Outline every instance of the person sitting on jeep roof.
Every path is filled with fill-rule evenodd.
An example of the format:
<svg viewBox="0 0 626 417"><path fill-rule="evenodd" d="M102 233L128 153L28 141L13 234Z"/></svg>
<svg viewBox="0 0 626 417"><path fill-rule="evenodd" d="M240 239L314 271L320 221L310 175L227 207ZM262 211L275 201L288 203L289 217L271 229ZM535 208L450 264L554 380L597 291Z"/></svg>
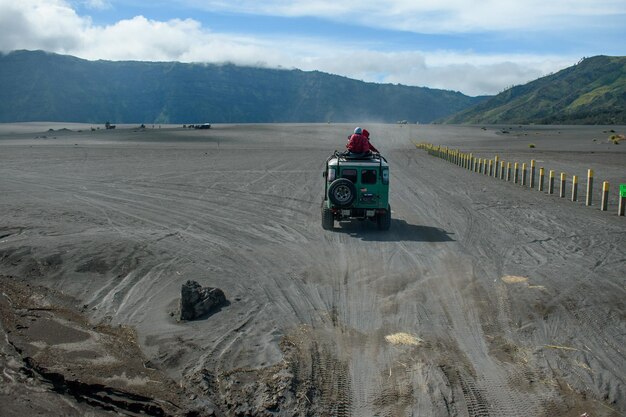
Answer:
<svg viewBox="0 0 626 417"><path fill-rule="evenodd" d="M351 135L346 146L349 152L356 154L361 154L369 152L369 144L368 140L362 133L362 128L358 127L354 129L354 134Z"/></svg>
<svg viewBox="0 0 626 417"><path fill-rule="evenodd" d="M367 142L369 147L369 151L373 152L380 153L369 141L369 136L370 136L369 132L365 129L362 129L362 134L367 140Z"/></svg>

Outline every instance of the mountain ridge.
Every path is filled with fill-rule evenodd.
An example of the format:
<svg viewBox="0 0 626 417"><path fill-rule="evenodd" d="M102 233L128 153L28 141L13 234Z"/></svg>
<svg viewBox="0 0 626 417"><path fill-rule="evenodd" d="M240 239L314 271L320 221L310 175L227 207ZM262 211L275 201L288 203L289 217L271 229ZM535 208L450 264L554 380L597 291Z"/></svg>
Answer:
<svg viewBox="0 0 626 417"><path fill-rule="evenodd" d="M440 122L454 124L499 124L504 123L533 124L621 124L626 123L626 57L616 57L601 55L583 59L575 65L523 85L512 87L501 93L449 117L443 118Z"/></svg>
<svg viewBox="0 0 626 417"><path fill-rule="evenodd" d="M368 83L336 75L315 71L258 68L221 64L166 62L86 60L80 58L41 51L20 50L0 55L0 122L21 122L42 120L99 123L106 121L114 123L190 123L208 121L216 123L327 122L349 122L363 120L387 122L406 120L411 122L428 123L455 113L481 101L486 97L469 97L459 92L401 85Z"/></svg>

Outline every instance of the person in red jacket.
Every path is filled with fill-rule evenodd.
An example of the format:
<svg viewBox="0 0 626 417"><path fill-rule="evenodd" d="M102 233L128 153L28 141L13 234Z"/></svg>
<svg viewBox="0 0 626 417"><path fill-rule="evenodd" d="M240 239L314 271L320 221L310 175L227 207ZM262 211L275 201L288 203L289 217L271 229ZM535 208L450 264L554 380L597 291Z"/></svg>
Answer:
<svg viewBox="0 0 626 417"><path fill-rule="evenodd" d="M379 152L369 141L369 133L367 130L356 127L353 133L349 138L348 143L346 146L349 152L356 154L365 154L371 152Z"/></svg>
<svg viewBox="0 0 626 417"><path fill-rule="evenodd" d="M367 145L367 140L362 134L362 130L360 127L356 127L353 133L349 138L346 147L348 151L355 154L359 154L367 152L370 149Z"/></svg>
<svg viewBox="0 0 626 417"><path fill-rule="evenodd" d="M372 152L381 153L370 143L369 138L370 134L369 133L366 129L362 129L362 135L367 139L368 149L368 150Z"/></svg>

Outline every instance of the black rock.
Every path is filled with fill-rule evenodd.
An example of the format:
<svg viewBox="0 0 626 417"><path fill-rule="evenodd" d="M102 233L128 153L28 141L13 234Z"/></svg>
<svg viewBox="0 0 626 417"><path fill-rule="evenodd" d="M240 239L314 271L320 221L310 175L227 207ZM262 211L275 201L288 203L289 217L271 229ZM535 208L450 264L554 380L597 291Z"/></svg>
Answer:
<svg viewBox="0 0 626 417"><path fill-rule="evenodd" d="M181 287L180 314L180 320L194 320L202 317L206 317L209 313L223 305L226 304L226 297L221 289L213 287L203 287L196 281L189 280Z"/></svg>

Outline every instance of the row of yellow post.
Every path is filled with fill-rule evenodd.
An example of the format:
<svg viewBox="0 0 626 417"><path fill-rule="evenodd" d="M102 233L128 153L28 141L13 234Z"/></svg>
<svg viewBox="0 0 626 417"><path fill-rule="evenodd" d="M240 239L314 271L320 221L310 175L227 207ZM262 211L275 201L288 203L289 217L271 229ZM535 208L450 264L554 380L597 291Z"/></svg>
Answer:
<svg viewBox="0 0 626 417"><path fill-rule="evenodd" d="M538 179L536 176L536 167L535 160L530 160L530 167L525 163L521 163L521 174L520 170L520 164L502 161L497 155L492 159L474 157L472 153L466 153L458 150L426 143L415 143L417 149L425 149L430 155L435 156L460 166L468 170L526 186L532 189L536 188L540 191L545 191L545 169L540 166ZM593 202L593 170L588 168L585 204L589 207ZM603 181L602 186L601 210L607 212L609 192L609 181ZM555 171L550 169L547 184L547 194L555 194ZM626 197L621 189L618 198L618 215L623 217L626 205ZM559 198L566 198L566 173L560 173L559 190ZM572 180L571 201L578 201L578 175L573 175Z"/></svg>

